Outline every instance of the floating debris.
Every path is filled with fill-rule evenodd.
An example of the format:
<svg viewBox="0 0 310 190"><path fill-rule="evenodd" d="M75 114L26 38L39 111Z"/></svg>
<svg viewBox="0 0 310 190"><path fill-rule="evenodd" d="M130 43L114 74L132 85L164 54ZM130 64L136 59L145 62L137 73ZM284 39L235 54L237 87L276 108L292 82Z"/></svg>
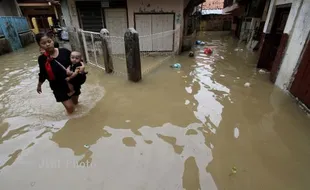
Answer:
<svg viewBox="0 0 310 190"><path fill-rule="evenodd" d="M194 52L192 51L189 52L189 57L194 57Z"/></svg>
<svg viewBox="0 0 310 190"><path fill-rule="evenodd" d="M88 149L90 146L86 144L83 146Z"/></svg>
<svg viewBox="0 0 310 190"><path fill-rule="evenodd" d="M205 42L198 40L196 41L196 45L205 45Z"/></svg>
<svg viewBox="0 0 310 190"><path fill-rule="evenodd" d="M205 48L204 50L204 54L208 54L209 55L213 53L213 51L209 48Z"/></svg>
<svg viewBox="0 0 310 190"><path fill-rule="evenodd" d="M131 120L127 120L124 122L129 123L131 122Z"/></svg>
<svg viewBox="0 0 310 190"><path fill-rule="evenodd" d="M224 57L222 55L221 58L222 59L224 60Z"/></svg>
<svg viewBox="0 0 310 190"><path fill-rule="evenodd" d="M172 68L181 68L181 64L180 63L176 63L172 65L169 66Z"/></svg>
<svg viewBox="0 0 310 190"><path fill-rule="evenodd" d="M234 130L234 137L237 138L239 137L239 131L238 127L235 127Z"/></svg>
<svg viewBox="0 0 310 190"><path fill-rule="evenodd" d="M220 77L225 77L225 75L220 75Z"/></svg>
<svg viewBox="0 0 310 190"><path fill-rule="evenodd" d="M262 69L261 68L258 72L261 74L264 74L268 72Z"/></svg>
<svg viewBox="0 0 310 190"><path fill-rule="evenodd" d="M243 85L246 87L250 87L251 84L248 82Z"/></svg>
<svg viewBox="0 0 310 190"><path fill-rule="evenodd" d="M11 70L9 68L5 68L5 71Z"/></svg>
<svg viewBox="0 0 310 190"><path fill-rule="evenodd" d="M231 170L232 174L236 174L237 172L237 168L235 166L231 168L233 169Z"/></svg>
<svg viewBox="0 0 310 190"><path fill-rule="evenodd" d="M237 79L240 79L240 77L237 77Z"/></svg>
<svg viewBox="0 0 310 190"><path fill-rule="evenodd" d="M185 105L189 105L190 103L189 99L188 101L187 99L185 102Z"/></svg>
<svg viewBox="0 0 310 190"><path fill-rule="evenodd" d="M240 49L236 48L234 51L238 52L238 51L242 52L243 50L244 49Z"/></svg>

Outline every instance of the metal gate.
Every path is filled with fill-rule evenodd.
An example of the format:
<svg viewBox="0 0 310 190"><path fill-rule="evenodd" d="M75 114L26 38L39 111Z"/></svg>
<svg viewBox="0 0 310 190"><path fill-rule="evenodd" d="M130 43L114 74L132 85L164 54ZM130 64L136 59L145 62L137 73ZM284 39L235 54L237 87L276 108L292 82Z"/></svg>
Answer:
<svg viewBox="0 0 310 190"><path fill-rule="evenodd" d="M306 48L303 54L303 56L294 80L290 89L290 92L296 97L309 108L310 108L310 41L308 41Z"/></svg>
<svg viewBox="0 0 310 190"><path fill-rule="evenodd" d="M19 33L27 32L30 30L29 27L29 26L25 17L1 16L0 19L0 36L2 36L3 35L10 43L13 50L16 50L22 47L19 36Z"/></svg>

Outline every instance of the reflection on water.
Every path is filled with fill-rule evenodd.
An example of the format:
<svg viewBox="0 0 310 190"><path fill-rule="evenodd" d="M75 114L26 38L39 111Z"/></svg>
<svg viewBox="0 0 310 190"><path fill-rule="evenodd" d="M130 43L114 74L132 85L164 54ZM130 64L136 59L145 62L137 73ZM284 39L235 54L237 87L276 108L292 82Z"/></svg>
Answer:
<svg viewBox="0 0 310 190"><path fill-rule="evenodd" d="M206 46L213 49L213 55L204 55L202 46L195 47L195 58L189 58L186 53L169 59L158 68L144 76L143 81L137 84L129 82L122 77L108 75L93 67L88 67L89 72L88 80L82 89L81 103L73 116L67 117L61 104L56 104L48 84L44 84L43 95L36 94L37 75L38 69L36 59L38 53L35 45L29 47L16 53L0 56L0 110L1 114L0 135L0 182L2 189L130 189L186 189L190 190L211 189L310 189L310 184L307 178L309 169L310 119L294 102L291 98L268 82L268 73L259 72L254 68L258 58L255 53L247 51L245 47L226 35L205 35ZM183 68L173 69L168 66L174 63L181 63ZM250 87L245 87L244 83L249 83ZM232 168L236 172L232 175Z"/></svg>

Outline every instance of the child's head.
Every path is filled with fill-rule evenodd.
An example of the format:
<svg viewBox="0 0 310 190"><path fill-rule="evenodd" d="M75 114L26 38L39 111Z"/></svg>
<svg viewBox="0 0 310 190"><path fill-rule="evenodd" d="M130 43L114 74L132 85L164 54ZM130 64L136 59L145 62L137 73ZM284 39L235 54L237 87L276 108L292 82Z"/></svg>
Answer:
<svg viewBox="0 0 310 190"><path fill-rule="evenodd" d="M80 52L74 51L71 53L70 59L72 64L75 64L81 62L81 57L82 57Z"/></svg>
<svg viewBox="0 0 310 190"><path fill-rule="evenodd" d="M37 33L35 37L38 44L44 51L51 52L54 50L54 42L52 38L53 37L48 34L44 33Z"/></svg>

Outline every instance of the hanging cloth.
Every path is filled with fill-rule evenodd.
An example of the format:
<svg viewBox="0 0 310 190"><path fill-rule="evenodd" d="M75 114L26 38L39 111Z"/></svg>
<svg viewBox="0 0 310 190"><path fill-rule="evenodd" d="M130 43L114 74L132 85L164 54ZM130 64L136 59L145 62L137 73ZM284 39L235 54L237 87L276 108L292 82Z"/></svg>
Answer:
<svg viewBox="0 0 310 190"><path fill-rule="evenodd" d="M55 80L55 77L53 71L52 72L51 61L54 59L46 52L44 52L44 54L47 58L45 65L45 67L49 80Z"/></svg>

